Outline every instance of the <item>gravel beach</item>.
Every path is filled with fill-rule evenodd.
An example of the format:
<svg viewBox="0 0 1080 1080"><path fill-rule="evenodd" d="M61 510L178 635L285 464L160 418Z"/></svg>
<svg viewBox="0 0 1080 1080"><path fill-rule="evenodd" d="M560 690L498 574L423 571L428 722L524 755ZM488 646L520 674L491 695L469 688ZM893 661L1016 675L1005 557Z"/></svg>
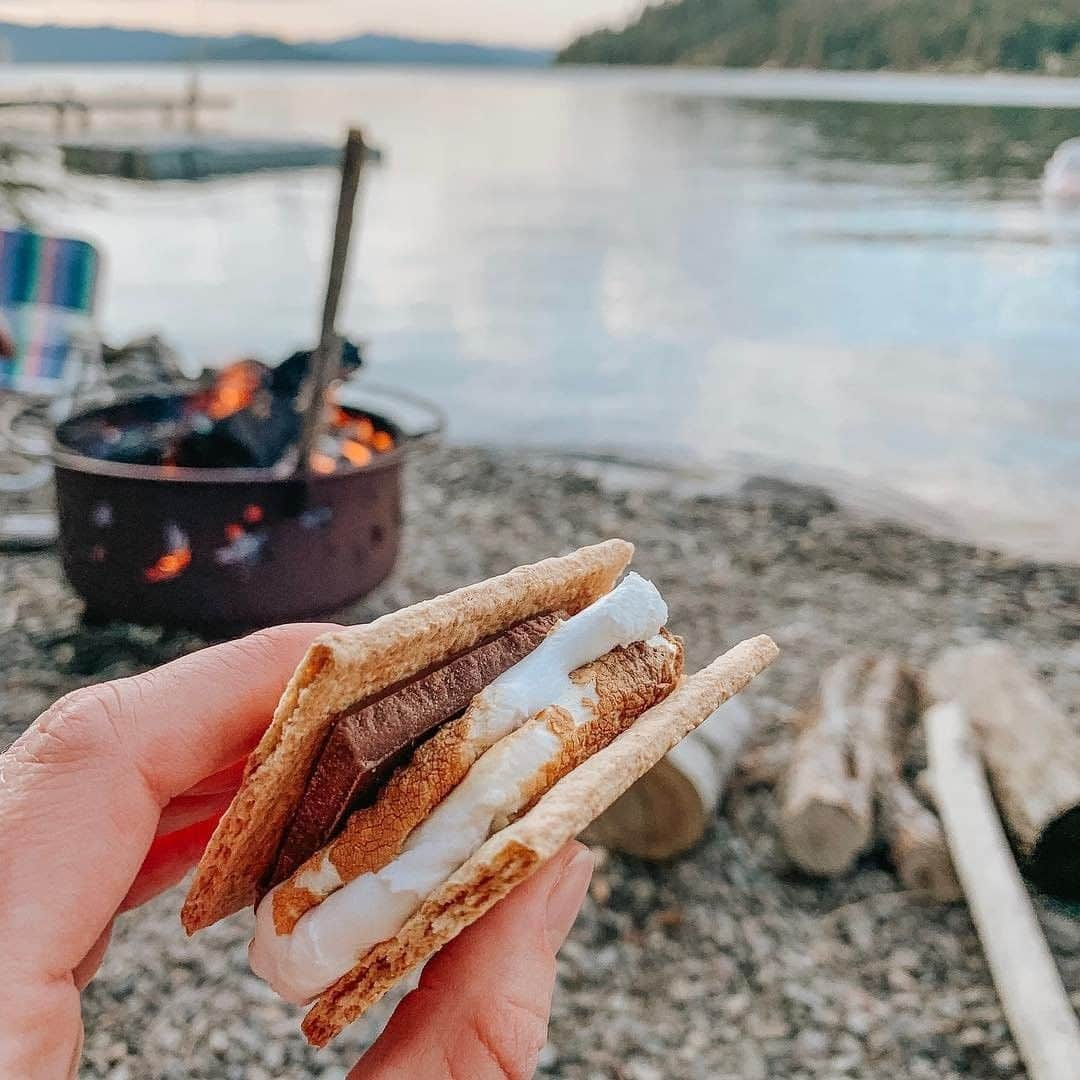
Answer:
<svg viewBox="0 0 1080 1080"><path fill-rule="evenodd" d="M540 1073L572 1080L689 1078L745 1080L1010 1078L1023 1076L965 906L940 907L901 889L879 855L867 855L855 874L836 882L811 881L791 871L778 849L771 792L738 789L703 845L673 865L652 866L601 852L591 898L562 954L550 1039ZM1039 565L850 516L823 491L772 481L749 481L736 495L703 497L678 492L673 484L630 488L524 453L453 448L420 452L410 468L405 553L395 578L343 617L357 622L510 567L608 536L623 536L639 546L634 568L655 580L671 606L673 629L684 636L691 668L754 632L773 634L784 654L746 698L780 735L814 685L821 666L853 647L889 647L921 665L943 646L994 635L1015 646L1075 717L1080 713L1080 568ZM386 1002L322 1053L308 1049L298 1030L299 1011L278 1001L247 969L248 913L187 940L176 919L182 892L175 890L120 921L103 970L84 995L86 1077L121 1079L342 1077L387 1017ZM51 701L75 687L149 668L204 644L192 635L126 626L84 627L77 602L50 555L0 556L0 746L7 746ZM1080 921L1062 905L1039 901L1043 925L1074 1003L1080 1006Z"/></svg>

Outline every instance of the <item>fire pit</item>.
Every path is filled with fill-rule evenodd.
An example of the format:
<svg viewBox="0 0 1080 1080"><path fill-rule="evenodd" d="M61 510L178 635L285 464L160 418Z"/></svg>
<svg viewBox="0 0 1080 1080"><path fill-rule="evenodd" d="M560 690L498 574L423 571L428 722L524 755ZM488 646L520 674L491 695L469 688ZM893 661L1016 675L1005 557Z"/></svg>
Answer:
<svg viewBox="0 0 1080 1080"><path fill-rule="evenodd" d="M430 419L427 428L410 433L377 410L362 409L335 398L331 387L361 364L360 352L337 335L336 320L347 269L360 176L367 151L361 131L350 131L346 144L318 348L310 353L297 353L273 369L255 360L241 360L191 392L149 396L80 414L58 427L55 453L60 553L67 576L88 605L88 616L212 630L231 630L331 614L365 594L389 574L398 554L401 524L402 469L405 441L442 431L442 416L432 407L398 391L397 402L421 407Z"/></svg>
<svg viewBox="0 0 1080 1080"><path fill-rule="evenodd" d="M357 408L332 406L329 426L311 455L309 471L300 476L272 465L235 463L270 453L264 432L251 438L251 428L281 419L277 405L251 413L251 368L233 367L211 387L190 393L147 396L80 414L59 426L56 436L56 483L60 525L59 549L66 574L87 605L88 616L220 631L328 615L364 595L390 573L398 554L401 520L402 468L408 443L441 430L441 418L430 405L428 428L410 432L387 416Z"/></svg>

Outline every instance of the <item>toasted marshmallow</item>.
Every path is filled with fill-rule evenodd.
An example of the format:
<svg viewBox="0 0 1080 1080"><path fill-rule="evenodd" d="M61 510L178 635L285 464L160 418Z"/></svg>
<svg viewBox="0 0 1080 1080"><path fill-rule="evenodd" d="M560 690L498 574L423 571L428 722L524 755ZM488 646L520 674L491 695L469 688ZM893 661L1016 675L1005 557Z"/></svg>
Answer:
<svg viewBox="0 0 1080 1080"><path fill-rule="evenodd" d="M344 885L327 858L305 874L302 884L328 896L300 918L290 934L278 934L273 919L273 890L259 904L255 937L250 948L251 968L287 1000L307 1003L347 973L372 946L395 935L426 898L472 855L492 833L523 809L535 775L559 758L563 743L539 714L553 706L577 728L595 716L595 685L571 681L570 674L616 648L643 641L658 647L673 648L659 633L667 618L667 608L654 586L632 573L613 592L556 628L535 651L488 686L469 707L474 716L473 735L485 751L463 780L411 835L399 856L378 872L365 874Z"/></svg>

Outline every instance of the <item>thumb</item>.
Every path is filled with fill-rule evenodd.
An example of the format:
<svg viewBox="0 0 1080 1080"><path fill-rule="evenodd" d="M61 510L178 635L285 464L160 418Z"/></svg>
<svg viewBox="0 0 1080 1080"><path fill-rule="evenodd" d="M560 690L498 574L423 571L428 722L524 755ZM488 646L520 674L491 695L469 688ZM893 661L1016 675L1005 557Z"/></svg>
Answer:
<svg viewBox="0 0 1080 1080"><path fill-rule="evenodd" d="M592 853L575 841L442 950L426 967L418 988L403 999L381 1037L354 1070L348 1080L395 1080L411 1076L442 1080L463 1077L478 1080L525 1080L534 1074L539 1054L545 1043L555 976L555 955L569 931L585 897L593 867Z"/></svg>

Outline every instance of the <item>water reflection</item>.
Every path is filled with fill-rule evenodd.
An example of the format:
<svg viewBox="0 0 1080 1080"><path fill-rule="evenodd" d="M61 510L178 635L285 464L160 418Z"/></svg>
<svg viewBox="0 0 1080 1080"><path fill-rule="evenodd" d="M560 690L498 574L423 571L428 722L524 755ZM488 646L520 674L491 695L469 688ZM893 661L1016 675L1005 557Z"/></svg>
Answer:
<svg viewBox="0 0 1080 1080"><path fill-rule="evenodd" d="M943 181L961 183L983 198L1007 198L1028 187L1024 182L1038 179L1049 156L1063 140L1080 134L1080 110L1003 107L944 107L923 105L791 102L746 102L743 107L814 129L815 142L800 146L820 162L867 162L886 165L927 166L925 172L910 171L908 178L913 183L939 184Z"/></svg>
<svg viewBox="0 0 1080 1080"><path fill-rule="evenodd" d="M1075 377L1080 249L1074 216L1044 209L1034 181L1056 143L1080 130L1080 111L741 101L703 93L701 76L622 73L608 80L592 74L310 69L266 72L217 70L207 76L212 88L239 100L238 127L332 135L361 118L389 156L371 179L345 327L368 340L379 378L430 395L449 407L456 439L611 449L713 464L754 458L852 477L923 500L984 536L1080 556L1074 521L1080 520L1080 381ZM241 350L281 356L314 332L335 182L327 172L152 188L79 181L47 209L53 226L101 236L110 262L105 321L113 338L160 326L195 362L219 361Z"/></svg>

